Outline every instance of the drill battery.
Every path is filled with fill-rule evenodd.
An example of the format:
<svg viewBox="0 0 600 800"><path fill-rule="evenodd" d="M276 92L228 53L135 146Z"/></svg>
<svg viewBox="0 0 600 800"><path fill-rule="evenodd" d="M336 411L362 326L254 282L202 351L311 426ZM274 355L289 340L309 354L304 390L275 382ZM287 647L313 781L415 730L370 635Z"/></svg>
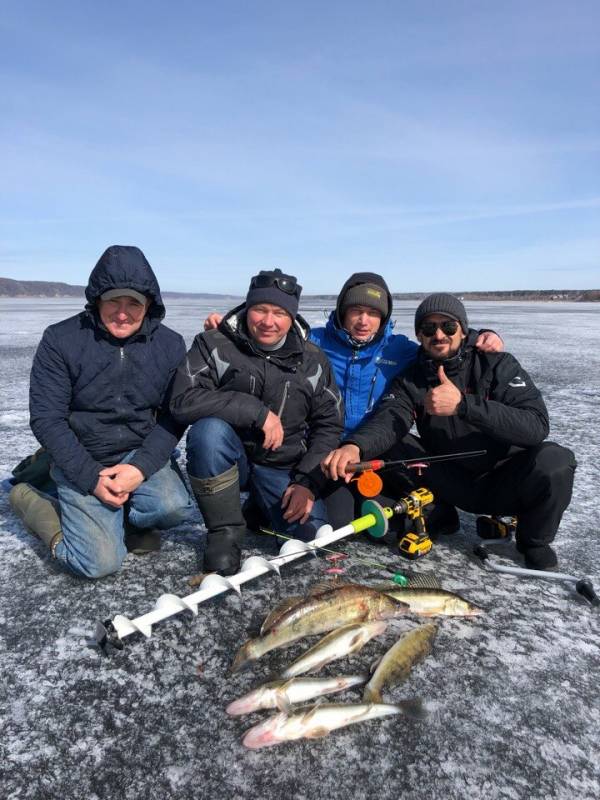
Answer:
<svg viewBox="0 0 600 800"><path fill-rule="evenodd" d="M509 539L515 531L517 522L516 517L488 516L479 516L476 521L476 530L480 538L488 540L495 539Z"/></svg>

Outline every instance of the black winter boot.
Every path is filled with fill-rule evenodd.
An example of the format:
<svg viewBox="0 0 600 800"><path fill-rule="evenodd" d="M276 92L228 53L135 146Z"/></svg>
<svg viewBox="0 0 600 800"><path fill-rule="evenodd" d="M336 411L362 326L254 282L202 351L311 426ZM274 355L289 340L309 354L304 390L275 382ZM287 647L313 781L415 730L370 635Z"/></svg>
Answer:
<svg viewBox="0 0 600 800"><path fill-rule="evenodd" d="M526 569L531 569L545 571L552 571L557 569L558 565L558 560L555 552L550 545L529 546L517 540L516 548L524 557Z"/></svg>
<svg viewBox="0 0 600 800"><path fill-rule="evenodd" d="M224 576L236 574L240 568L242 547L246 529L246 525L241 507L238 466L234 465L230 469L218 476L203 479L189 476L193 492L207 529L207 545L204 555L204 572L218 572Z"/></svg>
<svg viewBox="0 0 600 800"><path fill-rule="evenodd" d="M450 535L460 530L460 520L456 508L452 505L442 500L434 500L434 503L424 508L424 515L428 534L434 538L440 535Z"/></svg>

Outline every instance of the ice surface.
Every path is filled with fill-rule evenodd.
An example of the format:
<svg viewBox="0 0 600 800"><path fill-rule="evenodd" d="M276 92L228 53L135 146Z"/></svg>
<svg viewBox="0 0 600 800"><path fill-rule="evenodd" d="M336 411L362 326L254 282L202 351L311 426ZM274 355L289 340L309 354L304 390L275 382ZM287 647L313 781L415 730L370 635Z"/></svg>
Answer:
<svg viewBox="0 0 600 800"><path fill-rule="evenodd" d="M483 570L470 554L475 538L473 517L462 514L463 532L438 542L419 569L434 569L446 588L459 591L488 610L481 618L442 620L432 655L419 665L407 683L388 693L388 701L420 695L431 710L424 724L393 717L341 730L324 739L294 743L251 753L240 745L241 734L262 717L228 718L226 704L291 662L307 646L303 643L269 654L238 676L226 675L234 653L279 596L299 593L324 574L321 560L304 560L282 569L283 583L268 575L245 588L242 603L227 596L201 607L197 618L175 617L157 626L151 639L129 636L124 650L106 659L91 644L95 622L122 613L133 617L149 611L161 593L189 594L188 577L198 571L203 537L202 519L164 535L162 551L142 558L129 555L120 574L96 583L80 581L61 572L12 515L5 495L0 493L0 655L3 674L0 691L0 797L5 798L146 798L389 798L447 800L595 799L600 797L599 613L566 585L497 575ZM574 449L579 463L572 505L566 513L556 542L561 570L578 575L590 574L600 592L598 531L600 351L600 306L588 304L487 303L467 305L473 327L494 327L544 391L551 414L553 439ZM76 300L0 300L0 478L36 446L27 421L27 384L32 355L44 327L81 309ZM190 300L172 300L166 322L191 341L210 307ZM328 673L360 671L416 621L407 618L351 659L329 666ZM356 539L346 549L393 564L398 562L385 550ZM397 303L397 329L410 334L414 303ZM381 580L381 572L356 565L348 569L350 578ZM315 303L304 308L310 323L324 323L325 311ZM255 537L249 544L253 553L274 553L271 542ZM504 564L516 560L512 547L490 547Z"/></svg>

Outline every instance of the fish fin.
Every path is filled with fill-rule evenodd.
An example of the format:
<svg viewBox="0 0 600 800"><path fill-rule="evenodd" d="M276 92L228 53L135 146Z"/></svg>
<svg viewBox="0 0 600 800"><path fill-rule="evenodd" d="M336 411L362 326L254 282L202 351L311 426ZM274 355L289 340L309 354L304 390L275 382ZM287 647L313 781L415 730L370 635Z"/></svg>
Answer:
<svg viewBox="0 0 600 800"><path fill-rule="evenodd" d="M322 738L329 735L330 731L327 727L322 726L316 728L305 734L305 738L313 739L318 738Z"/></svg>
<svg viewBox="0 0 600 800"><path fill-rule="evenodd" d="M364 691L362 699L364 703L378 704L382 703L382 697L381 692L370 688L367 686Z"/></svg>
<svg viewBox="0 0 600 800"><path fill-rule="evenodd" d="M382 655L374 660L370 666L370 674L372 675L375 671L381 662L383 657Z"/></svg>
<svg viewBox="0 0 600 800"><path fill-rule="evenodd" d="M320 705L324 702L324 698L320 697L303 715L302 718L302 723L309 723L314 716L318 710Z"/></svg>
<svg viewBox="0 0 600 800"><path fill-rule="evenodd" d="M346 581L340 580L336 575L335 579L325 580L320 580L311 585L306 596L311 597L322 594L341 587L341 586L346 585Z"/></svg>
<svg viewBox="0 0 600 800"><path fill-rule="evenodd" d="M427 715L427 711L423 705L422 700L419 698L408 700L402 700L396 704L403 714L417 720L420 719L424 719Z"/></svg>
<svg viewBox="0 0 600 800"><path fill-rule="evenodd" d="M236 673L248 666L248 663L252 658L251 654L252 646L256 640L250 639L240 647L234 659L230 668L230 673Z"/></svg>
<svg viewBox="0 0 600 800"><path fill-rule="evenodd" d="M269 613L263 622L260 631L260 635L263 636L271 630L276 623L285 613L304 599L302 596L291 596L282 601L273 609Z"/></svg>
<svg viewBox="0 0 600 800"><path fill-rule="evenodd" d="M442 587L440 580L433 572L418 573L408 575L408 581L407 588L436 589L441 589Z"/></svg>
<svg viewBox="0 0 600 800"><path fill-rule="evenodd" d="M359 630L351 639L348 646L349 654L355 653L355 648L360 649L366 643L365 638L362 631Z"/></svg>
<svg viewBox="0 0 600 800"><path fill-rule="evenodd" d="M288 686L289 682L288 682L275 691L275 699L276 705L279 711L287 716L289 716L292 710L292 706L286 691L286 687Z"/></svg>

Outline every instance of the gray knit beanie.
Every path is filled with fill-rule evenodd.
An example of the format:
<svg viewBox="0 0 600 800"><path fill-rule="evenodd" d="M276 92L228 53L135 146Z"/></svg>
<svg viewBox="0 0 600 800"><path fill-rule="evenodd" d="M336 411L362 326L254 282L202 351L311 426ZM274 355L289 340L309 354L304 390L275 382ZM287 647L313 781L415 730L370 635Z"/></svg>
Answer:
<svg viewBox="0 0 600 800"><path fill-rule="evenodd" d="M418 333L422 321L430 314L442 314L458 321L465 336L468 332L468 324L467 313L464 306L460 300L451 294L445 293L435 293L426 297L418 307L415 313L415 332Z"/></svg>
<svg viewBox="0 0 600 800"><path fill-rule="evenodd" d="M387 293L382 287L372 283L361 283L353 286L346 291L339 306L339 312L342 319L347 309L352 306L367 306L373 308L381 313L384 320L388 313L388 297Z"/></svg>

